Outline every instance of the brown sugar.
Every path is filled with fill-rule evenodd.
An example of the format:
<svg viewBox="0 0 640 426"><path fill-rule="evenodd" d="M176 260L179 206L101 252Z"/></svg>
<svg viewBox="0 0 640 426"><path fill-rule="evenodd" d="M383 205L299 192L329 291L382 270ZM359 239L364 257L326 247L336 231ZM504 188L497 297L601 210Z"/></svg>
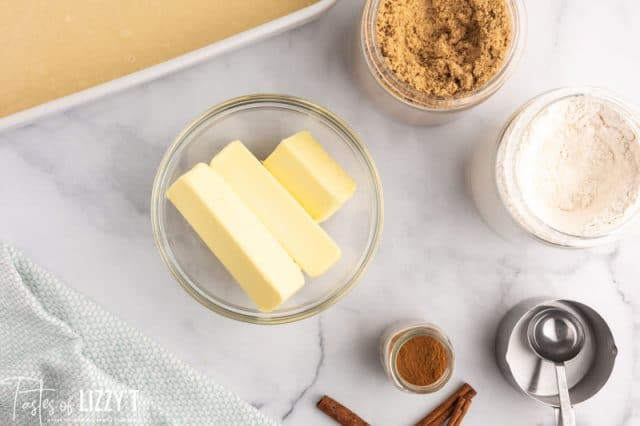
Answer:
<svg viewBox="0 0 640 426"><path fill-rule="evenodd" d="M376 21L377 39L383 56L397 77L419 92L435 97L451 97L478 89L486 83L501 69L510 46L512 35L512 23L505 0L381 0Z"/></svg>
<svg viewBox="0 0 640 426"><path fill-rule="evenodd" d="M396 360L396 367L399 375L407 382L417 386L428 386L437 382L447 371L449 364L449 355L444 345L433 336L420 335L412 338L402 345L398 353Z"/></svg>

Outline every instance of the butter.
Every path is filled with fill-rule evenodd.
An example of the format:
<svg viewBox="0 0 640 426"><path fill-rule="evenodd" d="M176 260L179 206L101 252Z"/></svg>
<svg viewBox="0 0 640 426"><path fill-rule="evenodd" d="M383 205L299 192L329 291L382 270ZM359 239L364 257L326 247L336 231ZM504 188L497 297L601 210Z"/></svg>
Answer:
<svg viewBox="0 0 640 426"><path fill-rule="evenodd" d="M212 159L210 165L226 182L259 219L305 273L312 277L320 276L339 260L341 253L340 249L327 233L317 224L309 214L240 141L233 141Z"/></svg>
<svg viewBox="0 0 640 426"><path fill-rule="evenodd" d="M308 131L302 131L282 141L270 156L265 160L264 165L273 175L298 201L309 213L316 220L321 222L333 215L353 194L356 188L356 183L329 155Z"/></svg>
<svg viewBox="0 0 640 426"><path fill-rule="evenodd" d="M167 192L167 196L188 222L243 289L262 311L269 312L276 308L303 286L304 277L300 269L256 216L243 202L218 173L205 164L200 163L173 183Z"/></svg>

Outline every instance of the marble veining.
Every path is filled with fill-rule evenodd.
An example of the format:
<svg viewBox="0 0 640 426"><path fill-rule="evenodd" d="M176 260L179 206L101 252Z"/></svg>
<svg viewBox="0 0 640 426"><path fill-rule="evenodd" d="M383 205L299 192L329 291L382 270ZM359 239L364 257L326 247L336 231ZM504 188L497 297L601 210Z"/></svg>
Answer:
<svg viewBox="0 0 640 426"><path fill-rule="evenodd" d="M300 392L292 399L290 409L281 417L284 422L293 412L296 408L298 403L317 382L324 359L324 340L322 322L322 316L319 316L317 322L318 348L319 352L318 359L313 372L313 376L310 382L300 390Z"/></svg>
<svg viewBox="0 0 640 426"><path fill-rule="evenodd" d="M500 92L456 123L437 128L415 128L395 122L369 104L354 84L350 71L351 47L361 7L360 0L343 0L319 21L167 77L48 118L27 127L0 134L0 238L14 243L60 278L268 414L290 425L326 425L331 423L315 409L315 403L324 392L345 403L376 425L409 425L439 403L445 393L465 379L480 390L465 425L551 425L552 411L516 393L500 376L493 359L493 338L498 321L509 308L525 297L545 295L575 299L593 306L612 324L620 352L612 378L600 394L577 407L578 423L585 426L640 425L640 288L637 284L640 238L631 238L615 246L586 251L562 251L545 247L518 248L497 237L478 216L466 190L465 172L469 154L480 138L494 138L510 114L529 97L559 86L584 84L607 87L635 102L640 98L640 49L633 47L640 36L640 3L632 0L528 0L529 33L527 49L514 76ZM217 316L196 303L172 280L154 248L149 220L149 197L156 168L168 144L187 123L211 106L232 97L253 92L279 92L305 97L327 107L345 119L368 145L378 166L385 189L386 223L380 251L363 281L341 302L319 316L297 323L274 327L251 326ZM377 358L378 337L390 323L409 318L422 318L440 325L454 342L458 361L453 381L444 392L433 397L402 394L387 381Z"/></svg>

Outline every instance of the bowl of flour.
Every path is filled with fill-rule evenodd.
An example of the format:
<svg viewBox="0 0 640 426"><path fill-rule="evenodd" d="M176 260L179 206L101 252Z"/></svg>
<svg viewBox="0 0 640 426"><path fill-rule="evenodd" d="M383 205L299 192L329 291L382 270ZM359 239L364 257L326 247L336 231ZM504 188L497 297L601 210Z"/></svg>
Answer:
<svg viewBox="0 0 640 426"><path fill-rule="evenodd" d="M564 247L590 247L618 240L637 228L640 209L640 123L638 114L627 104L615 95L600 89L573 89L556 90L542 95L526 104L513 118L503 132L496 155L495 176L500 200L516 224L539 240Z"/></svg>

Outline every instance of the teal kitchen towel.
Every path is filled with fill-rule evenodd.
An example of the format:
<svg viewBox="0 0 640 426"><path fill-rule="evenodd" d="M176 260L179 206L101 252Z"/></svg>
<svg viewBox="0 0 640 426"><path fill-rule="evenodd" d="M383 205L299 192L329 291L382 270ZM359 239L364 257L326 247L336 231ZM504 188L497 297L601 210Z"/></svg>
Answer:
<svg viewBox="0 0 640 426"><path fill-rule="evenodd" d="M9 245L0 244L0 424L150 424L207 425L273 425L277 424L235 395L198 373L150 340L87 299L61 283Z"/></svg>

